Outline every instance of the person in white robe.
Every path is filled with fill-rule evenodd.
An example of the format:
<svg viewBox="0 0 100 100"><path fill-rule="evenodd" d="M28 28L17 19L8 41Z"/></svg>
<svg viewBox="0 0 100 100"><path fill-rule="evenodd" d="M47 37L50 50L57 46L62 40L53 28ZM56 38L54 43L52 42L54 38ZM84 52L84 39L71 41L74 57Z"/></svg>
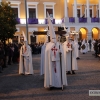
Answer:
<svg viewBox="0 0 100 100"><path fill-rule="evenodd" d="M89 52L90 50L88 40L86 40L86 52Z"/></svg>
<svg viewBox="0 0 100 100"><path fill-rule="evenodd" d="M50 19L50 17L48 14L49 31L50 33L50 39L51 41L47 44L45 52L45 67L44 82L44 87L47 88L53 87L60 88L64 86L67 86L67 82L66 69L64 63L63 56L64 58L63 53L63 51L61 46L59 46L59 44L56 40L56 38L53 26ZM60 53L62 54L61 59L60 58Z"/></svg>
<svg viewBox="0 0 100 100"><path fill-rule="evenodd" d="M44 73L45 60L45 49L48 42L48 36L46 36L46 40L44 44L41 49L41 60L40 71L40 75L43 75Z"/></svg>
<svg viewBox="0 0 100 100"><path fill-rule="evenodd" d="M87 51L86 47L86 43L85 38L82 42L81 49L81 53L85 54Z"/></svg>
<svg viewBox="0 0 100 100"><path fill-rule="evenodd" d="M78 41L78 37L76 33L74 36L74 42L76 55L76 59L80 59L79 56L79 51L78 47L79 49Z"/></svg>
<svg viewBox="0 0 100 100"><path fill-rule="evenodd" d="M94 51L94 45L96 41L93 39L91 45L92 43L91 51Z"/></svg>
<svg viewBox="0 0 100 100"><path fill-rule="evenodd" d="M33 74L33 69L32 56L32 52L31 48L28 44L24 33L23 32L24 38L24 45L21 47L20 52L20 56L19 69L19 74L22 74L29 75Z"/></svg>
<svg viewBox="0 0 100 100"><path fill-rule="evenodd" d="M74 42L72 42L72 40L70 38L68 34L66 36L66 40L63 44L64 58L64 60L66 68L67 74L75 74L75 71L78 70L77 62L76 57L76 51ZM71 54L72 51L72 56Z"/></svg>

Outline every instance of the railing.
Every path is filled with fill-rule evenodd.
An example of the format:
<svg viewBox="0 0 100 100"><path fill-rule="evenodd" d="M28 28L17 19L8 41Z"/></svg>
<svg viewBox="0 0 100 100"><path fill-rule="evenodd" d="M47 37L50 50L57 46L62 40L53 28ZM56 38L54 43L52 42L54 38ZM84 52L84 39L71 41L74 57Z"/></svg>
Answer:
<svg viewBox="0 0 100 100"><path fill-rule="evenodd" d="M92 18L91 17L91 22L99 22L99 18L94 18L96 17Z"/></svg>
<svg viewBox="0 0 100 100"><path fill-rule="evenodd" d="M36 18L28 18L28 24L38 24L38 19Z"/></svg>
<svg viewBox="0 0 100 100"><path fill-rule="evenodd" d="M20 24L20 18L16 18L17 24Z"/></svg>
<svg viewBox="0 0 100 100"><path fill-rule="evenodd" d="M67 23L88 23L88 20L90 20L90 22L89 23L100 23L100 18L96 18L94 17L94 18L83 18L81 17L81 18L77 18L77 21L75 17L69 17L69 18L67 18ZM38 23L38 18L28 18L28 24L40 24ZM26 20L24 19L23 21L21 21L22 19L19 18L16 18L17 24L25 24ZM44 19L44 24L48 24L48 20L47 19ZM55 23L55 19L50 20L52 21L53 24L57 24L57 23ZM64 23L64 18L62 19L61 23ZM23 23L22 23L23 22Z"/></svg>
<svg viewBox="0 0 100 100"><path fill-rule="evenodd" d="M55 24L55 19L50 20L52 21L52 24ZM48 24L48 20L46 18L45 20L45 24Z"/></svg>
<svg viewBox="0 0 100 100"><path fill-rule="evenodd" d="M69 20L69 22L74 23L75 23L75 18L74 17L70 17Z"/></svg>
<svg viewBox="0 0 100 100"><path fill-rule="evenodd" d="M87 23L87 18L79 18L79 23Z"/></svg>

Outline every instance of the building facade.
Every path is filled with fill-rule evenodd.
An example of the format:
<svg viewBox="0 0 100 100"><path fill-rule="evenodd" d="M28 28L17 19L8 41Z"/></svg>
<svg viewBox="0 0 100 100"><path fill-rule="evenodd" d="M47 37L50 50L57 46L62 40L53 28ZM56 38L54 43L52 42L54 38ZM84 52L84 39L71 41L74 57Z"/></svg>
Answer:
<svg viewBox="0 0 100 100"><path fill-rule="evenodd" d="M58 29L58 27L62 26L68 27L68 32L74 31L78 32L80 40L81 39L100 39L100 0L26 0L27 2L27 14L28 32L28 40L29 44L33 42L44 42L46 37L45 35L35 35L37 36L33 37L33 32L36 31L44 31L48 29L47 14L47 12L49 12L55 31L59 30ZM16 20L20 23L16 25L17 31L15 34L15 40L16 38L19 44L20 40L20 38L23 30L26 34L26 15L25 4L25 0L0 0L0 2L5 2L10 1L10 3L11 7L15 10L16 16Z"/></svg>

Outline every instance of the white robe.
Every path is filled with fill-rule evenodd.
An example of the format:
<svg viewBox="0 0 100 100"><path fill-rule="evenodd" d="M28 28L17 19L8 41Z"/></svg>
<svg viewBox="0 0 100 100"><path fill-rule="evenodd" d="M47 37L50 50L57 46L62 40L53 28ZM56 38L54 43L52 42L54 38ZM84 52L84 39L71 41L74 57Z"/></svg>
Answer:
<svg viewBox="0 0 100 100"><path fill-rule="evenodd" d="M73 46L72 55L72 69L71 66L71 48L69 49L67 45L68 43L66 40L63 44L64 58L64 62L66 67L66 71L77 70L78 70L77 62L76 58L76 54L75 45L73 41L72 48Z"/></svg>
<svg viewBox="0 0 100 100"><path fill-rule="evenodd" d="M45 52L46 44L44 44L41 49L41 60L40 71L40 75L43 75L44 73L45 60Z"/></svg>
<svg viewBox="0 0 100 100"><path fill-rule="evenodd" d="M61 50L60 48L60 50L62 53L62 64L61 62L62 68L62 74L61 74L61 70L60 67L61 69L60 63L59 48L59 43L56 43L56 47L57 51L56 52L56 56L54 56L54 51L50 50L54 47L55 44L51 42L49 42L46 47L45 54L45 67L44 82L44 86L45 88L54 87L61 87L62 85L66 85L67 87L67 82L66 69L64 64L64 60L63 56L64 58L63 53L62 46L60 45ZM61 80L61 76L62 75L62 82ZM56 72L55 70L56 67Z"/></svg>
<svg viewBox="0 0 100 100"><path fill-rule="evenodd" d="M90 51L89 47L89 43L86 43L86 52Z"/></svg>
<svg viewBox="0 0 100 100"><path fill-rule="evenodd" d="M78 51L79 46L77 41L75 40L74 39L75 50L76 54L76 58L80 57L79 56L79 49Z"/></svg>
<svg viewBox="0 0 100 100"><path fill-rule="evenodd" d="M81 46L82 48L82 45L85 45L85 49L83 49L81 48L81 53L86 53L87 51L85 40L84 41L83 39L82 44Z"/></svg>
<svg viewBox="0 0 100 100"><path fill-rule="evenodd" d="M25 51L25 45L22 46L20 50L19 74L33 74L33 64L32 64L32 52L31 52L31 49L29 45L27 46L26 52L24 52ZM23 52L24 52L24 53Z"/></svg>

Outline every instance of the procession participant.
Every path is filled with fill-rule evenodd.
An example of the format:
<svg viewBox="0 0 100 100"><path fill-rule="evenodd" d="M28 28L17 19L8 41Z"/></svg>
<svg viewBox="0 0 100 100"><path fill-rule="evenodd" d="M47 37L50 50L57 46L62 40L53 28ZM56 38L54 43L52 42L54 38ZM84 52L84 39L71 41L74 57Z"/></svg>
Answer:
<svg viewBox="0 0 100 100"><path fill-rule="evenodd" d="M20 52L20 56L19 69L19 74L26 74L24 75L30 74L28 75L33 74L33 70L32 57L32 51L29 45L28 44L27 40L23 31L24 41L24 45L21 47Z"/></svg>
<svg viewBox="0 0 100 100"><path fill-rule="evenodd" d="M64 60L66 68L67 74L75 74L75 71L78 70L77 62L76 58L76 54L75 45L73 41L72 42L72 37L71 39L67 33L66 36L66 40L63 44L64 56Z"/></svg>
<svg viewBox="0 0 100 100"><path fill-rule="evenodd" d="M86 52L86 45L85 38L82 42L81 49L81 53L85 54Z"/></svg>
<svg viewBox="0 0 100 100"><path fill-rule="evenodd" d="M86 52L90 51L88 40L86 40Z"/></svg>
<svg viewBox="0 0 100 100"><path fill-rule="evenodd" d="M45 67L44 82L44 87L47 88L53 87L60 88L62 87L62 90L64 85L67 86L67 80L66 73L66 69L65 67L63 58L64 58L63 54L62 47L59 46L59 43L57 43L56 38L56 37L53 26L50 19L50 17L48 14L49 31L50 35L50 39L51 41L47 44L45 52ZM62 55L62 57L60 57L60 52Z"/></svg>
<svg viewBox="0 0 100 100"><path fill-rule="evenodd" d="M79 50L78 49L79 47L77 38L78 38L77 34L75 34L74 37L75 51L76 53L76 59L80 59L79 56Z"/></svg>
<svg viewBox="0 0 100 100"><path fill-rule="evenodd" d="M40 75L43 75L44 73L45 60L45 49L48 42L48 36L46 36L46 40L44 44L41 49L41 60L40 71Z"/></svg>

